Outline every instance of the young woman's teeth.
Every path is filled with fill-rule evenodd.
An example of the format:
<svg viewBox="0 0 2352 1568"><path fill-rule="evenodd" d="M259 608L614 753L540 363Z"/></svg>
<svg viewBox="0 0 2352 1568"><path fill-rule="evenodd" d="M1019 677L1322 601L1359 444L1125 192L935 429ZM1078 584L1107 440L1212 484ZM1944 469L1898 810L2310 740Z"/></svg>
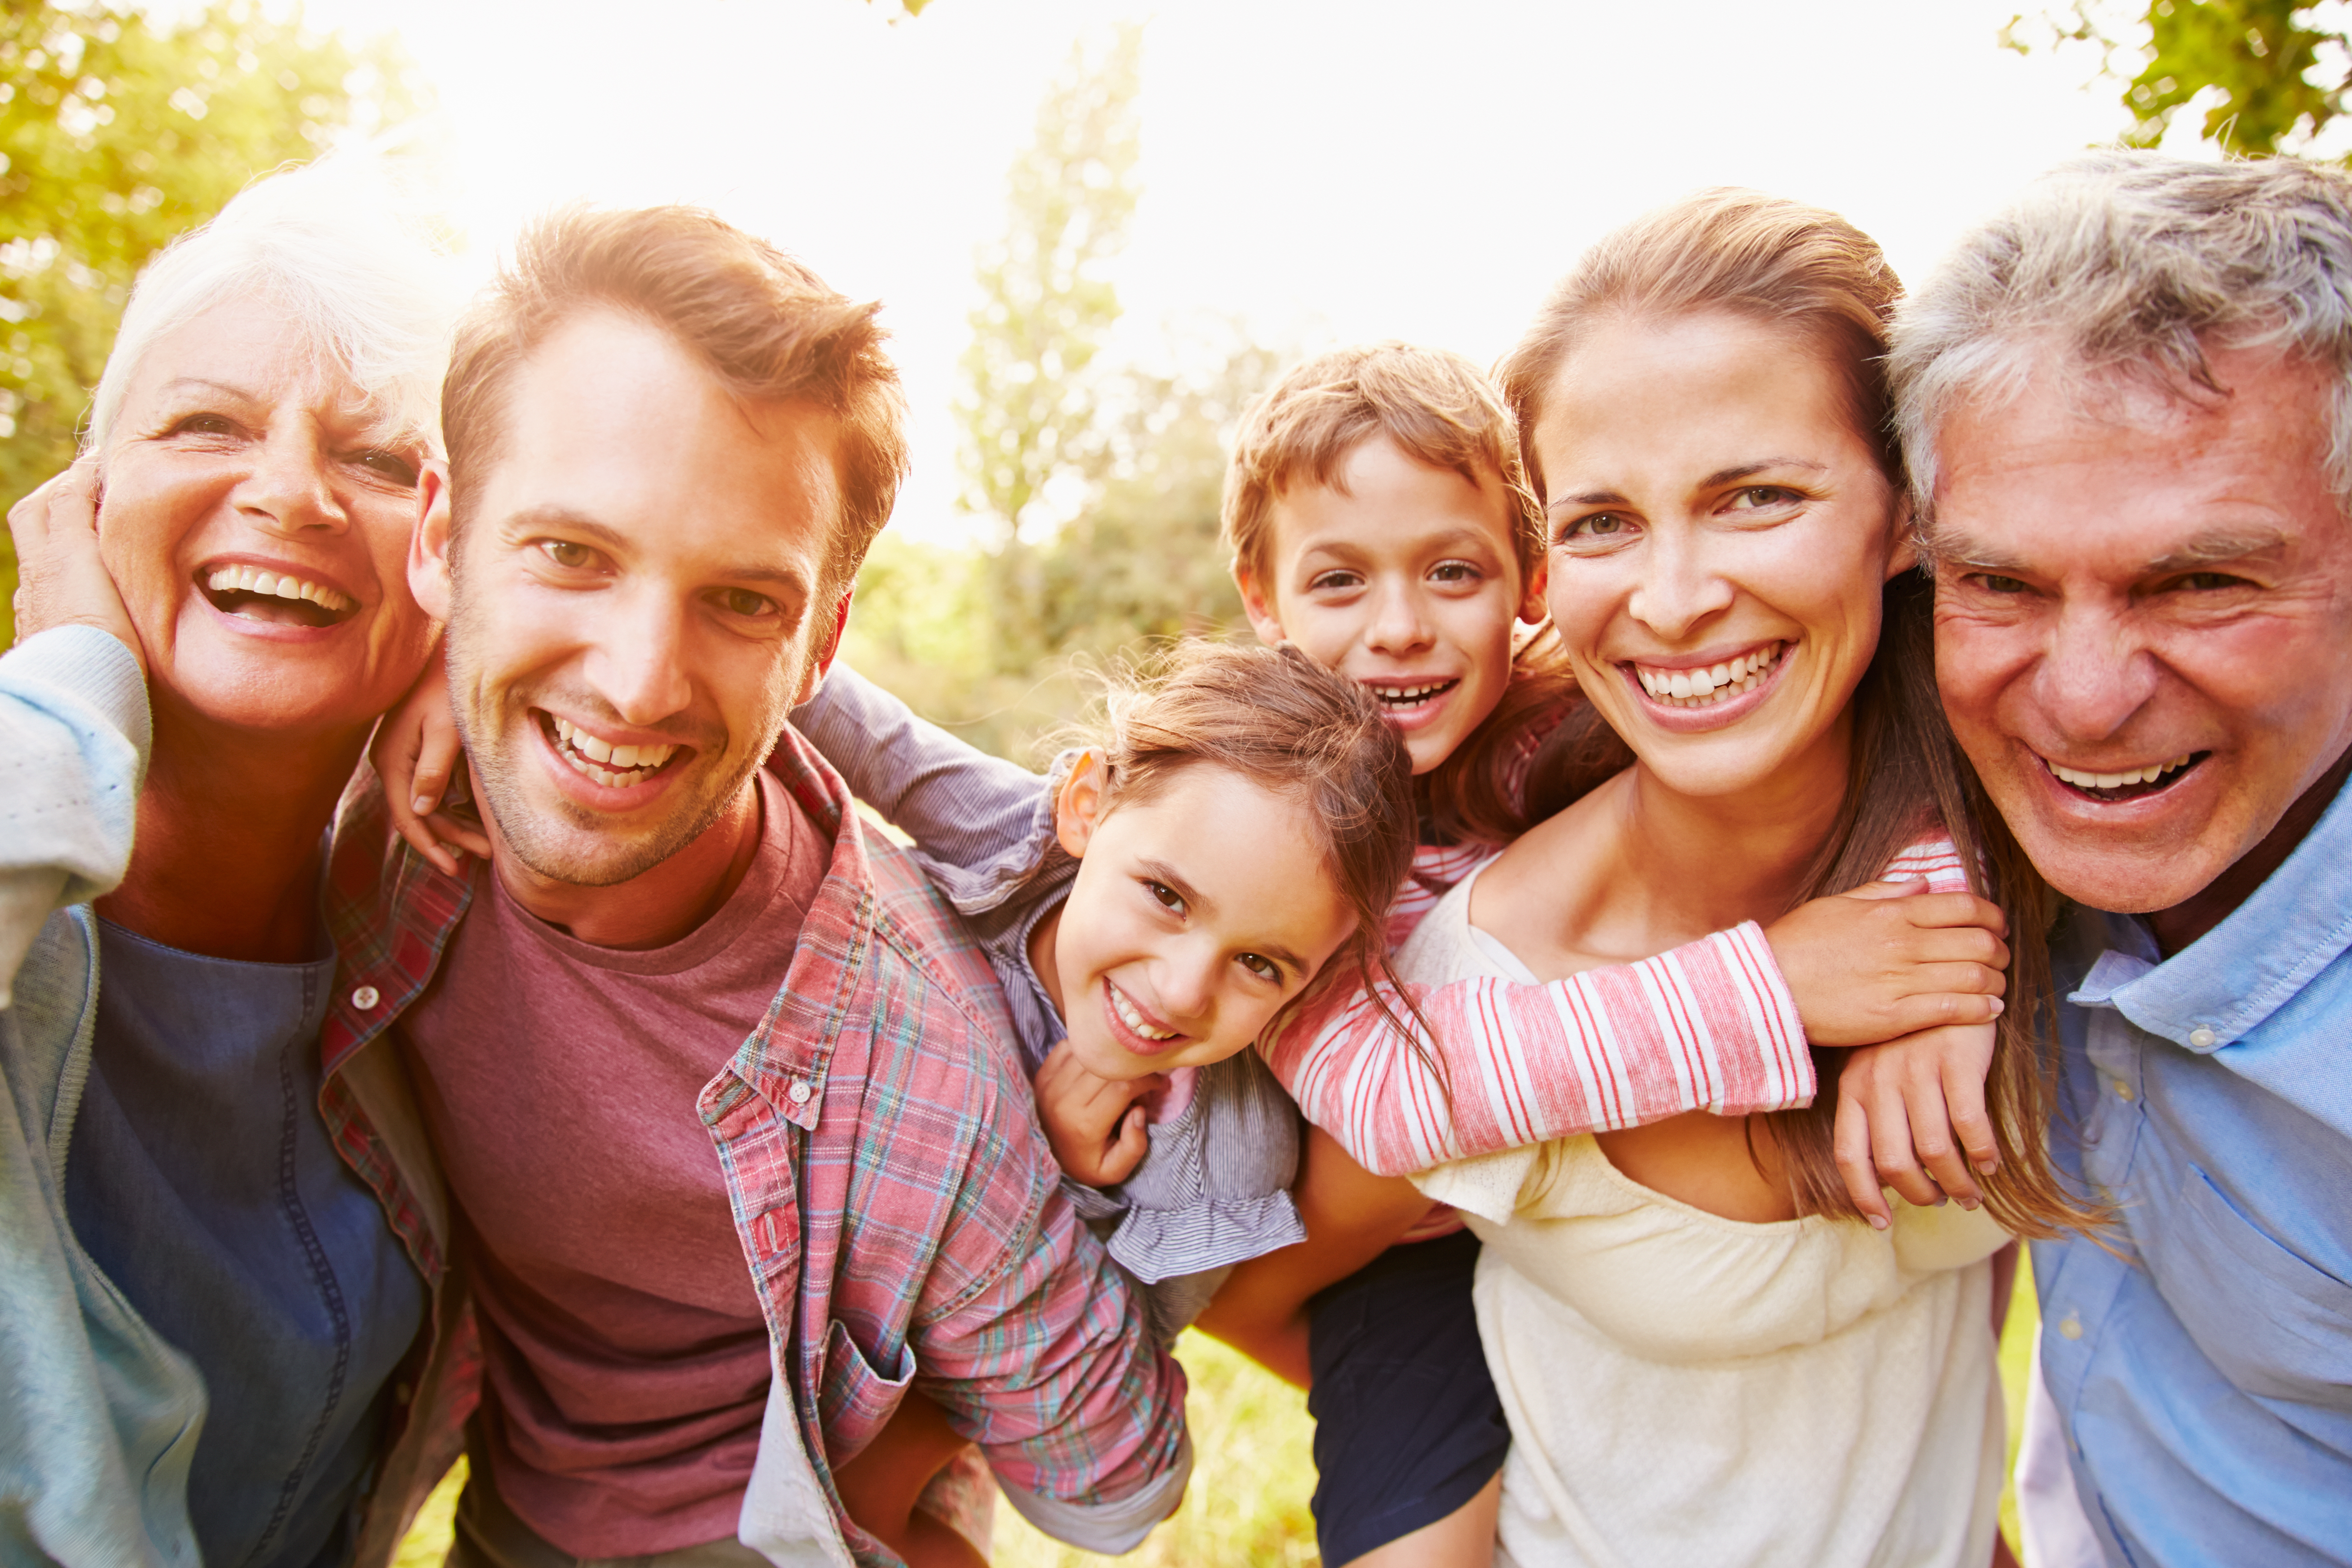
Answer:
<svg viewBox="0 0 2352 1568"><path fill-rule="evenodd" d="M666 763L678 748L668 745L614 745L559 717L552 717L553 727L560 742L559 753L575 771L606 787L624 788L641 783Z"/></svg>
<svg viewBox="0 0 2352 1568"><path fill-rule="evenodd" d="M337 590L288 574L278 574L245 565L226 565L213 570L205 584L211 592L244 592L297 601L309 601L333 614L340 615L356 607L356 601Z"/></svg>
<svg viewBox="0 0 2352 1568"><path fill-rule="evenodd" d="M1456 680L1448 679L1407 686L1372 686L1370 689L1377 700L1387 705L1399 707L1414 706L1447 690L1456 684Z"/></svg>
<svg viewBox="0 0 2352 1568"><path fill-rule="evenodd" d="M2068 768L2044 758L2045 766L2060 781L2083 790L2111 790L2155 783L2165 776L2188 765L2197 753L2191 752L2160 763L2132 770L2095 773Z"/></svg>
<svg viewBox="0 0 2352 1568"><path fill-rule="evenodd" d="M1114 1007L1122 1022L1140 1037L1154 1041L1163 1041L1176 1037L1176 1031L1156 1028L1147 1024L1133 1005L1117 986L1107 984Z"/></svg>
<svg viewBox="0 0 2352 1568"><path fill-rule="evenodd" d="M1705 668L1658 670L1635 663L1634 669L1643 688L1652 698L1670 707L1704 708L1754 689L1767 678L1787 645L1777 643L1752 654Z"/></svg>

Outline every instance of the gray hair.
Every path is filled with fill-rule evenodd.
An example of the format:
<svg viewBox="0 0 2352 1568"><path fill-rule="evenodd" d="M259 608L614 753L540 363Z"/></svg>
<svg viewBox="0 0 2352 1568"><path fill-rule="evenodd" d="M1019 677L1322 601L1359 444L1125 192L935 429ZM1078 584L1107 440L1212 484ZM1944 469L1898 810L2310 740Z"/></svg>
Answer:
<svg viewBox="0 0 2352 1568"><path fill-rule="evenodd" d="M2342 171L2286 157L2199 163L2147 152L2105 151L2070 160L2037 180L2008 208L1976 226L1896 315L1888 365L1917 521L1927 523L1938 473L1935 440L1943 424L1963 402L2013 396L2032 380L2054 376L2079 396L2118 376L2142 375L2181 395L2224 394L2206 358L2207 347L2277 348L2311 361L2333 378L2328 478L2352 505L2352 180Z"/></svg>
<svg viewBox="0 0 2352 1568"><path fill-rule="evenodd" d="M372 413L401 436L439 449L438 402L454 316L463 296L451 266L382 153L358 148L260 178L239 194L209 223L177 238L144 268L131 294L91 405L82 447L103 451L140 362L157 341L217 306L241 300L266 299L288 311L320 359L340 367L365 396Z"/></svg>

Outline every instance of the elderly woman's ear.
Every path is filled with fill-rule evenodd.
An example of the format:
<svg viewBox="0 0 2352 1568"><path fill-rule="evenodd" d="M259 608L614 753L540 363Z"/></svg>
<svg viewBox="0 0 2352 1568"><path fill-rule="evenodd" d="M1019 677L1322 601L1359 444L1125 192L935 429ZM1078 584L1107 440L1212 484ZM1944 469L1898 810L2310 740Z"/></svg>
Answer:
<svg viewBox="0 0 2352 1568"><path fill-rule="evenodd" d="M407 569L410 590L420 606L436 622L446 623L452 600L448 558L453 523L448 466L445 458L434 458L421 464L416 491L420 517L413 537Z"/></svg>
<svg viewBox="0 0 2352 1568"><path fill-rule="evenodd" d="M90 625L120 639L145 668L145 650L100 552L97 530L100 488L97 458L90 454L34 490L9 510L8 521L18 564L19 583L14 599L16 638L19 643L42 630L70 624Z"/></svg>

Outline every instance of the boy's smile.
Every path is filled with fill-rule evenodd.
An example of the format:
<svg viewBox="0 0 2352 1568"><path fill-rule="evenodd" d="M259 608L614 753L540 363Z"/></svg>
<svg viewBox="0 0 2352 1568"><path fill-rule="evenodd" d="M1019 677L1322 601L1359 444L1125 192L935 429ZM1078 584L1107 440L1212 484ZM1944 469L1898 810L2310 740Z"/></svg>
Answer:
<svg viewBox="0 0 2352 1568"><path fill-rule="evenodd" d="M1542 583L1522 583L1513 546L1515 520L1511 499L1499 482L1475 486L1459 473L1417 461L1385 436L1373 436L1348 455L1333 486L1298 483L1274 504L1269 582L1242 581L1244 603L1260 638L1273 645L1290 640L1315 660L1352 679L1372 694L1404 739L1416 775L1434 769L1494 710L1510 677L1513 620L1542 618Z"/></svg>

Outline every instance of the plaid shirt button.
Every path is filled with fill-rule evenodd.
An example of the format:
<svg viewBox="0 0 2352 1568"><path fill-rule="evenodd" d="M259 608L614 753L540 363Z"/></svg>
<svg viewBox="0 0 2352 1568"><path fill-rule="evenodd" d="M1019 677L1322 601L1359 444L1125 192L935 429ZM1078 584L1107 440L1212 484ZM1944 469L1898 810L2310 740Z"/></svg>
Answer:
<svg viewBox="0 0 2352 1568"><path fill-rule="evenodd" d="M381 994L378 989L372 985L361 985L351 994L350 1001L354 1009L362 1012L373 1011L381 1002Z"/></svg>
<svg viewBox="0 0 2352 1568"><path fill-rule="evenodd" d="M788 1089L788 1098L796 1105L805 1105L812 1097L812 1088L806 1081L794 1081Z"/></svg>

